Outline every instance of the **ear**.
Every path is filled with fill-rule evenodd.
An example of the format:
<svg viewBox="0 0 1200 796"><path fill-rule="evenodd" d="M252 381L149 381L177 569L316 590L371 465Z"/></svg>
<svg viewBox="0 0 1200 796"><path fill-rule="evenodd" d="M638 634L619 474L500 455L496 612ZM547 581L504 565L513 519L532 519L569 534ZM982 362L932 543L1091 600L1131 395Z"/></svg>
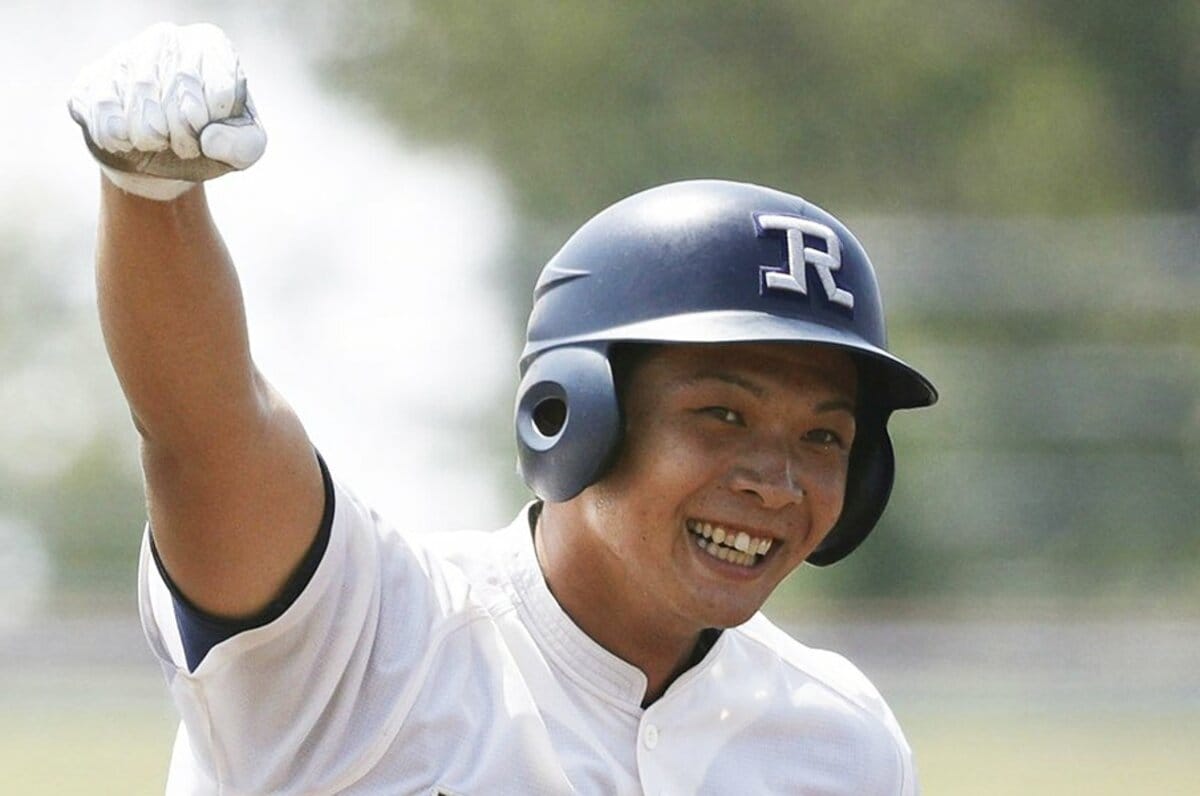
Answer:
<svg viewBox="0 0 1200 796"><path fill-rule="evenodd" d="M515 427L518 449L518 469L524 481L538 497L555 502L568 501L600 477L618 446L620 434L620 414L612 370L605 351L593 347L569 346L550 350L533 360L524 375L518 389L515 416Z"/></svg>

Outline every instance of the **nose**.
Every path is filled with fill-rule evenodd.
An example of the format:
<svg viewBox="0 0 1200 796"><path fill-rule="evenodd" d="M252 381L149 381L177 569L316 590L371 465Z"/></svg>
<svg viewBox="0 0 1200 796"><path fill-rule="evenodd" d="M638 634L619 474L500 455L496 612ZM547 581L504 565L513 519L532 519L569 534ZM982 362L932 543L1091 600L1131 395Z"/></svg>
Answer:
<svg viewBox="0 0 1200 796"><path fill-rule="evenodd" d="M785 452L772 453L760 451L759 455L737 464L731 472L729 481L731 489L736 492L756 496L764 508L777 509L801 502L806 494L798 479L797 468L792 457Z"/></svg>

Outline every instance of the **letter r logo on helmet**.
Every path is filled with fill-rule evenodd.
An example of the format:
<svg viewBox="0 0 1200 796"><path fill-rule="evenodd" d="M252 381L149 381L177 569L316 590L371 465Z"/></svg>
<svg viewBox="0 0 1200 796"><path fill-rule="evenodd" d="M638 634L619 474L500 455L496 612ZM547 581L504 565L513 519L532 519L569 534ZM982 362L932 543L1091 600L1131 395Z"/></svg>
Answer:
<svg viewBox="0 0 1200 796"><path fill-rule="evenodd" d="M852 310L854 306L854 295L837 285L833 274L841 268L841 246L837 234L826 225L798 216L773 213L757 213L754 217L759 236L775 231L783 231L787 262L783 271L773 266L762 266L763 291L779 290L808 295L805 264L812 265L819 277L827 299L832 303ZM807 246L804 240L805 234L822 240L826 247L825 251Z"/></svg>

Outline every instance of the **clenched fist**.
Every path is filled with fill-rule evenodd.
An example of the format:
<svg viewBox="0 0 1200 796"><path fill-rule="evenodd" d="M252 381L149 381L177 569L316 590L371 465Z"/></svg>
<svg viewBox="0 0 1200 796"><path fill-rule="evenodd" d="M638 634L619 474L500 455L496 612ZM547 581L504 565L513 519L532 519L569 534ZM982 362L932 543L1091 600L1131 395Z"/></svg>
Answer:
<svg viewBox="0 0 1200 796"><path fill-rule="evenodd" d="M179 26L160 22L83 69L71 92L68 112L82 128L87 146L109 179L125 191L153 199L170 200L181 194L195 183L248 167L260 158L266 146L266 134L258 120L236 52L222 30L210 24Z"/></svg>

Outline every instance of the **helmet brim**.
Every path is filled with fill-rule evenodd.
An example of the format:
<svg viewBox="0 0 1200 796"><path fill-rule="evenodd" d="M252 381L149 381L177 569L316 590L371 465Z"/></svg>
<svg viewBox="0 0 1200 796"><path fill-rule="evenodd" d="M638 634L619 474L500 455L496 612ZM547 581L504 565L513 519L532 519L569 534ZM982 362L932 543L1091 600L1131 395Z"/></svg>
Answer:
<svg viewBox="0 0 1200 796"><path fill-rule="evenodd" d="M521 360L524 367L533 357L547 350L567 345L629 343L702 344L767 342L797 343L829 346L848 351L871 376L871 393L868 397L873 405L886 410L926 407L938 400L937 390L929 380L902 360L851 332L831 326L758 312L738 310L717 310L662 317L604 329L594 333L571 338L559 338L540 344L530 343L522 354Z"/></svg>

